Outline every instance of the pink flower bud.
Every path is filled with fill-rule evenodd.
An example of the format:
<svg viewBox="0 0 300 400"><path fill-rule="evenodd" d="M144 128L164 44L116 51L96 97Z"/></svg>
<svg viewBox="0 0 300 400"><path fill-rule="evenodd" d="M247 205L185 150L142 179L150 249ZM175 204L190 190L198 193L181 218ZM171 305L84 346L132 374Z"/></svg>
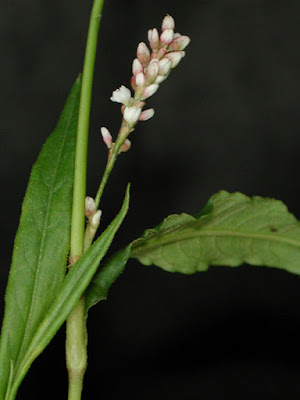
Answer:
<svg viewBox="0 0 300 400"><path fill-rule="evenodd" d="M109 131L106 127L101 127L101 134L104 142L108 148L109 149L111 148L112 144L112 137Z"/></svg>
<svg viewBox="0 0 300 400"><path fill-rule="evenodd" d="M136 89L135 76L132 76L130 82L130 84L133 90L136 91Z"/></svg>
<svg viewBox="0 0 300 400"><path fill-rule="evenodd" d="M93 198L89 196L86 196L85 201L85 213L86 217L89 217L94 214L96 210L96 206L95 202Z"/></svg>
<svg viewBox="0 0 300 400"><path fill-rule="evenodd" d="M101 210L97 210L93 216L92 217L90 221L92 227L97 229L100 223L100 219L101 219L102 212Z"/></svg>
<svg viewBox="0 0 300 400"><path fill-rule="evenodd" d="M130 90L123 85L122 86L114 91L111 98L110 99L111 101L120 103L125 105L129 105L131 100L131 94Z"/></svg>
<svg viewBox="0 0 300 400"><path fill-rule="evenodd" d="M177 51L175 52L167 53L165 57L169 59L171 62L171 67L172 69L176 67L184 56L185 56L185 52L183 51Z"/></svg>
<svg viewBox="0 0 300 400"><path fill-rule="evenodd" d="M147 67L150 61L150 52L148 48L144 42L140 42L137 48L137 57L143 67Z"/></svg>
<svg viewBox="0 0 300 400"><path fill-rule="evenodd" d="M161 47L158 51L156 57L159 60L163 58L167 52L167 49L165 47Z"/></svg>
<svg viewBox="0 0 300 400"><path fill-rule="evenodd" d="M164 31L168 29L170 29L174 30L175 26L175 22L173 18L169 15L165 15L167 16L163 19L162 24L162 31Z"/></svg>
<svg viewBox="0 0 300 400"><path fill-rule="evenodd" d="M139 119L140 121L144 121L148 120L153 117L154 113L154 109L152 108L150 109L144 110L140 115Z"/></svg>
<svg viewBox="0 0 300 400"><path fill-rule="evenodd" d="M157 77L157 76L159 72L159 64L158 60L154 59L149 63L149 64L146 71L146 79L147 83L153 83Z"/></svg>
<svg viewBox="0 0 300 400"><path fill-rule="evenodd" d="M159 36L158 32L156 28L152 29L151 28L148 32L148 38L150 46L152 50L157 50L159 47L160 43Z"/></svg>
<svg viewBox="0 0 300 400"><path fill-rule="evenodd" d="M138 107L134 107L126 107L124 110L123 117L130 127L133 127L136 123L138 120L141 113L141 109Z"/></svg>
<svg viewBox="0 0 300 400"><path fill-rule="evenodd" d="M134 76L141 72L143 72L143 68L141 63L140 62L137 58L135 58L132 64L132 72Z"/></svg>
<svg viewBox="0 0 300 400"><path fill-rule="evenodd" d="M136 75L135 80L136 86L144 86L145 84L145 76L143 72L141 72Z"/></svg>
<svg viewBox="0 0 300 400"><path fill-rule="evenodd" d="M160 36L160 40L162 44L169 44L173 41L174 35L174 31L171 29L165 29Z"/></svg>
<svg viewBox="0 0 300 400"><path fill-rule="evenodd" d="M144 90L142 94L142 98L145 99L146 99L152 96L158 89L159 85L157 84L152 84L148 86L144 89Z"/></svg>
<svg viewBox="0 0 300 400"><path fill-rule="evenodd" d="M190 42L190 38L187 36L181 35L177 37L176 37L169 46L168 50L171 51L178 51L183 50L187 47Z"/></svg>
<svg viewBox="0 0 300 400"><path fill-rule="evenodd" d="M163 58L163 59L159 61L159 75L167 75L169 72L171 68L171 61L167 58Z"/></svg>
<svg viewBox="0 0 300 400"><path fill-rule="evenodd" d="M122 144L120 148L119 153L126 152L131 148L131 143L129 139L125 139L124 143Z"/></svg>

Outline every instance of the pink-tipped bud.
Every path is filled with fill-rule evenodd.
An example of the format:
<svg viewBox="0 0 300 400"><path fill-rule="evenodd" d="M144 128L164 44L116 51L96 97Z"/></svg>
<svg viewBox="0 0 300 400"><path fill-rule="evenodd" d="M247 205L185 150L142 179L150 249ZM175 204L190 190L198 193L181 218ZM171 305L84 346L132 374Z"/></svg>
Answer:
<svg viewBox="0 0 300 400"><path fill-rule="evenodd" d="M131 148L131 143L129 139L125 139L124 143L122 144L120 148L119 153L126 152Z"/></svg>
<svg viewBox="0 0 300 400"><path fill-rule="evenodd" d="M137 74L135 78L135 82L136 86L144 86L145 84L145 80L146 82L145 76L143 72L141 72Z"/></svg>
<svg viewBox="0 0 300 400"><path fill-rule="evenodd" d="M106 127L101 127L101 134L104 142L108 148L109 149L111 148L112 144L112 137L109 131Z"/></svg>
<svg viewBox="0 0 300 400"><path fill-rule="evenodd" d="M156 55L156 57L159 61L160 60L166 55L167 51L168 50L164 47L161 47L158 51Z"/></svg>
<svg viewBox="0 0 300 400"><path fill-rule="evenodd" d="M136 57L133 61L132 66L132 72L134 76L138 74L139 73L143 72L143 67L139 60Z"/></svg>
<svg viewBox="0 0 300 400"><path fill-rule="evenodd" d="M168 74L171 68L171 61L167 58L163 58L163 59L159 61L159 75L160 75L164 76Z"/></svg>
<svg viewBox="0 0 300 400"><path fill-rule="evenodd" d="M101 210L97 210L93 216L92 217L90 221L90 223L92 227L97 229L100 223L100 219L101 219L102 212Z"/></svg>
<svg viewBox="0 0 300 400"><path fill-rule="evenodd" d="M167 16L163 19L162 24L162 31L164 31L168 29L170 29L174 30L175 26L175 22L173 18L169 15L165 15Z"/></svg>
<svg viewBox="0 0 300 400"><path fill-rule="evenodd" d="M89 196L86 196L85 201L85 213L86 217L89 217L93 215L96 211L96 206L95 202L93 198Z"/></svg>
<svg viewBox="0 0 300 400"><path fill-rule="evenodd" d="M133 90L136 91L136 89L135 76L132 76L130 82L130 84Z"/></svg>
<svg viewBox="0 0 300 400"><path fill-rule="evenodd" d="M139 120L142 121L146 121L153 117L154 113L154 109L152 108L150 109L144 110L140 115Z"/></svg>
<svg viewBox="0 0 300 400"><path fill-rule="evenodd" d="M162 44L170 44L173 40L174 36L174 32L173 29L165 29L160 36L160 40Z"/></svg>
<svg viewBox="0 0 300 400"><path fill-rule="evenodd" d="M126 107L124 110L123 117L130 127L133 127L136 123L138 120L141 113L141 109L138 107L134 107Z"/></svg>
<svg viewBox="0 0 300 400"><path fill-rule="evenodd" d="M158 89L159 85L157 84L152 84L148 86L144 89L144 90L142 94L142 98L145 99L146 99L152 96Z"/></svg>
<svg viewBox="0 0 300 400"><path fill-rule="evenodd" d="M158 60L154 59L149 63L149 64L146 71L146 82L149 84L153 83L156 79L158 75L159 71L159 64Z"/></svg>
<svg viewBox="0 0 300 400"><path fill-rule="evenodd" d="M122 86L114 91L110 99L111 101L120 103L125 105L129 105L131 100L131 94L130 90L123 85Z"/></svg>
<svg viewBox="0 0 300 400"><path fill-rule="evenodd" d="M185 52L183 51L177 51L175 52L167 53L165 57L169 59L171 62L171 67L172 69L176 67L184 56L185 56Z"/></svg>
<svg viewBox="0 0 300 400"><path fill-rule="evenodd" d="M137 48L137 57L143 67L147 67L150 61L150 52L148 48L144 42L140 42Z"/></svg>
<svg viewBox="0 0 300 400"><path fill-rule="evenodd" d="M190 38L189 37L184 35L180 35L173 40L168 49L170 51L179 51L183 50L187 47L190 42Z"/></svg>
<svg viewBox="0 0 300 400"><path fill-rule="evenodd" d="M152 29L151 28L148 32L148 38L150 46L152 50L157 50L159 48L160 42L159 36L158 32L156 28Z"/></svg>

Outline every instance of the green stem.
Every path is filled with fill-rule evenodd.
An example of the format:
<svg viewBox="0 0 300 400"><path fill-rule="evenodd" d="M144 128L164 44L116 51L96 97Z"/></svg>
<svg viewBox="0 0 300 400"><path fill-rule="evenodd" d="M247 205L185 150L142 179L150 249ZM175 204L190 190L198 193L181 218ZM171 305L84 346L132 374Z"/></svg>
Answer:
<svg viewBox="0 0 300 400"><path fill-rule="evenodd" d="M87 333L85 315L85 309L84 298L82 297L77 304L68 318L66 328L66 360L69 377L69 387L68 400L80 400L82 391L84 375L87 367Z"/></svg>
<svg viewBox="0 0 300 400"><path fill-rule="evenodd" d="M88 136L92 89L93 77L101 12L103 6L104 0L94 0L90 20L82 78L81 94L80 101L76 144L73 198L71 233L70 256L71 266L83 254L85 223L85 207L86 185L87 158ZM87 337L85 313L84 298L83 296L66 321L66 354L67 366L69 377L69 400L80 400L81 396L84 376L87 364Z"/></svg>
<svg viewBox="0 0 300 400"><path fill-rule="evenodd" d="M94 66L97 46L97 42L101 11L103 6L104 0L95 0L91 14L90 23L87 41L85 58L83 70L78 125L76 147L73 198L72 223L71 232L71 239L70 256L74 258L81 256L83 251L85 220L84 206L86 193L87 150L88 142L89 121L91 101Z"/></svg>

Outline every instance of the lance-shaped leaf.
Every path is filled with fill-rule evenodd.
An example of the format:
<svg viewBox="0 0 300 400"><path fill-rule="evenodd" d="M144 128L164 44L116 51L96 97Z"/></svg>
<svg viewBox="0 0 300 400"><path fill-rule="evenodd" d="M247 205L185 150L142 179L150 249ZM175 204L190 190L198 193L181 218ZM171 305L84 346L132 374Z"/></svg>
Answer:
<svg viewBox="0 0 300 400"><path fill-rule="evenodd" d="M27 190L22 207L22 213L15 241L12 261L5 299L5 314L2 329L0 345L0 399L4 399L8 381L12 382L17 367L21 362L38 327L59 293L65 275L67 258L69 248L75 145L81 81L80 77L75 83L67 101L56 129L48 139L32 169Z"/></svg>
<svg viewBox="0 0 300 400"><path fill-rule="evenodd" d="M126 248L121 250L115 254L97 271L85 293L85 301L86 311L100 301L108 299L107 298L108 291L111 286L123 272L128 259L130 255L131 245L128 245Z"/></svg>
<svg viewBox="0 0 300 400"><path fill-rule="evenodd" d="M190 274L199 271L205 271L210 265L229 266L234 267L246 263L251 265L281 268L296 274L300 274L300 223L287 209L285 205L280 201L272 199L257 197L250 198L240 193L230 193L222 191L212 196L203 212L196 218L186 214L172 215L167 218L155 229L147 230L142 237L133 243L131 257L136 258L146 265L154 264L168 271Z"/></svg>
<svg viewBox="0 0 300 400"><path fill-rule="evenodd" d="M82 256L70 270L66 277L54 302L44 317L30 341L23 356L14 367L12 371L13 376L7 395L6 400L13 400L20 384L30 366L35 359L43 350L51 340L57 331L66 319L82 295L89 284L99 265L99 264L106 253L116 233L127 213L129 202L129 185L128 185L125 198L122 207L120 211L113 221L97 240L93 244L84 256Z"/></svg>

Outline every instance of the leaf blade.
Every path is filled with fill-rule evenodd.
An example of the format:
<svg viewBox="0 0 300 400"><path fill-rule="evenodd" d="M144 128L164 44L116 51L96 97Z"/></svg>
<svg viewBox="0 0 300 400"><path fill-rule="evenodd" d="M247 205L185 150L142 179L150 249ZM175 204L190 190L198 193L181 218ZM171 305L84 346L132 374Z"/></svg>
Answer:
<svg viewBox="0 0 300 400"><path fill-rule="evenodd" d="M107 299L109 289L112 285L123 272L131 251L131 245L128 245L126 248L121 250L112 256L98 272L95 275L92 280L85 293L85 300L86 312L93 306L99 302Z"/></svg>
<svg viewBox="0 0 300 400"><path fill-rule="evenodd" d="M12 363L15 371L19 362L22 358L31 339L45 312L49 309L57 294L64 278L69 247L75 146L81 80L78 78L71 91L56 128L44 145L32 169L22 208L20 222L16 236L11 267L5 299L6 304L0 343L0 398L4 398L4 395Z"/></svg>
<svg viewBox="0 0 300 400"><path fill-rule="evenodd" d="M129 204L129 185L128 185L122 207L120 211L112 222L90 248L76 263L70 270L66 277L59 293L55 301L37 330L29 346L21 364L15 374L15 379L13 383L7 400L13 400L20 384L26 374L32 363L43 350L51 340L57 331L66 319L89 284L99 265L110 245L116 233L124 219L127 213Z"/></svg>
<svg viewBox="0 0 300 400"><path fill-rule="evenodd" d="M239 266L244 263L280 268L300 275L300 224L294 216L289 213L285 205L277 200L258 197L249 198L239 193L230 193L222 191L211 197L209 202L212 206L211 210L196 218L183 214L168 217L161 225L154 229L146 231L142 237L133 243L131 257L137 258L145 265L154 264L170 272L192 273L205 270L211 265Z"/></svg>

